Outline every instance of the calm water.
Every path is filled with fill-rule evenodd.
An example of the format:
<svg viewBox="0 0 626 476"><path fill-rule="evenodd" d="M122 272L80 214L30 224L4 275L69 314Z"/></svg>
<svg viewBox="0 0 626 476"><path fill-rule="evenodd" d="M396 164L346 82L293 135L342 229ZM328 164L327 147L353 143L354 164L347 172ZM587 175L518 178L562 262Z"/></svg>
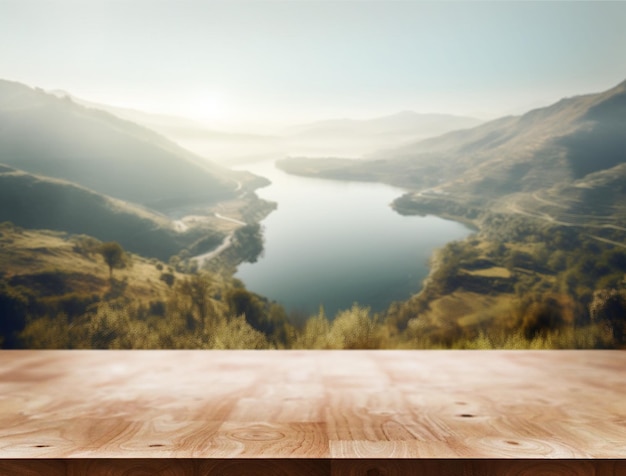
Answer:
<svg viewBox="0 0 626 476"><path fill-rule="evenodd" d="M248 289L281 303L287 310L314 313L323 305L328 316L333 317L337 310L349 308L355 302L369 306L375 311L384 310L392 301L403 300L420 290L422 281L428 273L428 262L433 250L448 242L467 236L471 231L462 224L432 216L400 216L389 207L392 200L404 192L400 189L381 184L346 182L306 178L289 175L274 167L273 161L237 166L272 180L272 185L258 190L258 196L278 203L278 209L270 214L262 223L264 230L264 253L256 263L241 264L235 276L243 281Z"/></svg>

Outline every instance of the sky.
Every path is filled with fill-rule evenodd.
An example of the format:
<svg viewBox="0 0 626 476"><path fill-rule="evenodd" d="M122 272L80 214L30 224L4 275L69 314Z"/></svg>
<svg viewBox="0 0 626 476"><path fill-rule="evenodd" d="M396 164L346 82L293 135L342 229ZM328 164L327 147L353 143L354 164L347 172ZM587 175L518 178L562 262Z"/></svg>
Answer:
<svg viewBox="0 0 626 476"><path fill-rule="evenodd" d="M0 77L49 90L60 89L87 100L204 120L215 124L260 123L285 123L345 117L369 118L406 110L477 116L484 119L525 112L569 96L606 90L626 79L626 2L536 1L380 1L151 0L0 0Z"/></svg>

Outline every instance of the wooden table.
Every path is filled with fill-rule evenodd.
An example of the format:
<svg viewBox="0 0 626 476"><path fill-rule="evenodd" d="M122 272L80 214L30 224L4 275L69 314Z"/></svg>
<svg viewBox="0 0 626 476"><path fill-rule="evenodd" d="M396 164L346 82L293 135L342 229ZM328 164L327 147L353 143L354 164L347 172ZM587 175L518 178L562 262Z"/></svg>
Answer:
<svg viewBox="0 0 626 476"><path fill-rule="evenodd" d="M201 475L463 475L468 476L513 475L626 475L626 352L609 351L1 351L0 356L0 476L9 475Z"/></svg>

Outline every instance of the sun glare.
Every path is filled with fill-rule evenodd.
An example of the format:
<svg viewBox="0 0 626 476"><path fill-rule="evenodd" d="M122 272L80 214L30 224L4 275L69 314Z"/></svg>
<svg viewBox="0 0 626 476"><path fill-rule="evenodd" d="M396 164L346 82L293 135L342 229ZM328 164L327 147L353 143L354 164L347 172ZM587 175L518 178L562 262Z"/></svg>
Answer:
<svg viewBox="0 0 626 476"><path fill-rule="evenodd" d="M185 116L203 120L210 120L212 121L224 119L227 114L227 110L225 98L223 94L212 92L201 91L196 93L191 93L181 101L179 106L180 110L180 114Z"/></svg>

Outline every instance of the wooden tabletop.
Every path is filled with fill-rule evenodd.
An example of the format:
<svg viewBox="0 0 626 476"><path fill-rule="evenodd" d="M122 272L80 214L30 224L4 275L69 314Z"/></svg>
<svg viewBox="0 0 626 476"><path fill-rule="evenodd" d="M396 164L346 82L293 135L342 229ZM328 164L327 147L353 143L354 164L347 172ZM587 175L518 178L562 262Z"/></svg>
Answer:
<svg viewBox="0 0 626 476"><path fill-rule="evenodd" d="M605 351L1 351L0 356L0 459L57 459L147 458L252 459L302 459L302 468L308 459L414 459L433 460L506 459L527 460L626 459L626 352Z"/></svg>

